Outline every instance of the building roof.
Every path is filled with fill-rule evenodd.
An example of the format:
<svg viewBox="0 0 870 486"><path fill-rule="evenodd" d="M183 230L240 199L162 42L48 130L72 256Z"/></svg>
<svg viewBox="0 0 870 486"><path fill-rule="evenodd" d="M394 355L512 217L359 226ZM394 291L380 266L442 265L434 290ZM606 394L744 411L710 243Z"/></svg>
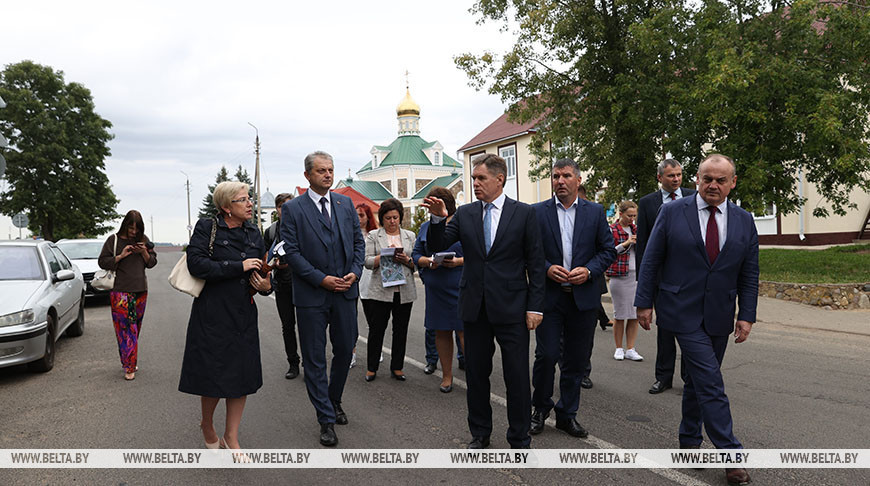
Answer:
<svg viewBox="0 0 870 486"><path fill-rule="evenodd" d="M421 199L425 197L433 187L439 186L447 188L456 180L462 177L462 175L457 173L458 174L453 174L439 177L433 180L420 189L411 199Z"/></svg>
<svg viewBox="0 0 870 486"><path fill-rule="evenodd" d="M523 124L518 124L508 121L508 113L506 112L461 147L460 146L459 151L463 151L497 141L528 133L535 132L539 120Z"/></svg>
<svg viewBox="0 0 870 486"><path fill-rule="evenodd" d="M370 181L356 180L349 178L340 180L339 183L344 185L346 187L350 188L369 199L373 201L383 201L394 196L381 184L375 181ZM335 190L343 189L343 187Z"/></svg>
<svg viewBox="0 0 870 486"><path fill-rule="evenodd" d="M389 150L390 152L379 165L378 167L408 165L417 165L434 166L423 151L423 150L431 147L438 142L428 142L416 135L405 135L397 137L389 146L374 146L381 150ZM462 164L451 157L443 151L441 157L443 167L462 168ZM372 169L372 163L370 161L357 172L358 174Z"/></svg>

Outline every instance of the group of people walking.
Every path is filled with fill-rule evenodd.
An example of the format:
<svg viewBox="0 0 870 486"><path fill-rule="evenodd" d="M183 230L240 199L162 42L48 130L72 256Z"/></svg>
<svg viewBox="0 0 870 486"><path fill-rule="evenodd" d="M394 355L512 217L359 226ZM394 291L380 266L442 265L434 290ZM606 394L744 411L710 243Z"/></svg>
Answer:
<svg viewBox="0 0 870 486"><path fill-rule="evenodd" d="M433 373L439 359L443 373L439 389L448 394L453 388L452 362L454 338L466 373L470 448L487 448L491 437L490 377L496 343L501 349L509 426L505 437L512 448L529 448L532 435L543 433L547 417L554 411L556 428L578 438L589 434L577 420L581 388L587 387L595 324L601 322L601 295L605 276L609 276L614 308L615 360L643 360L635 347L638 326L649 330L655 306L658 326L656 380L648 392L659 393L673 386L677 341L682 352L683 418L679 430L679 447L696 448L702 443L701 424L716 448L742 448L732 432L730 409L719 368L730 332L744 342L755 319L758 271L758 241L751 215L726 199L737 180L734 161L717 153L706 158L698 167L698 193L682 188L682 166L670 158L657 167L661 190L618 206L618 220L609 225L602 207L581 197L580 167L570 159L557 160L552 167L553 198L531 206L506 197L503 191L507 170L504 159L490 153L472 160L473 191L478 201L457 208L451 191L436 187L422 202L431 215L417 236L402 227L405 209L397 199L384 200L376 213L333 191L333 157L319 150L304 158L308 190L297 198L282 193L276 200L280 219L262 236L251 221L253 205L245 183L219 183L213 196L219 215L198 221L186 253L189 272L207 283L192 305L178 390L201 397L203 435L207 447L240 448L238 433L246 398L263 385L254 294L276 292L291 380L300 374L296 337L297 327L306 387L320 427L320 443L333 447L338 441L334 426L350 422L342 406L344 387L357 347L357 299L361 300L368 327L365 382L377 379L386 329L392 317L391 378L405 382L403 368L411 308L417 296L414 274L418 271L425 287L427 332L434 331L434 353L427 349L426 373ZM139 248L144 235L140 214L130 211L115 237L123 251L114 257L108 240L99 261L102 267L117 269L122 284L112 295L113 316L126 375L132 380L136 365L135 343L145 303L144 269L157 263L153 250ZM221 397L226 399L227 421L223 437L214 430L213 413ZM529 342L532 329L536 340L533 371L529 377ZM749 480L745 470L728 471L729 481ZM560 367L559 401L553 402L556 364ZM327 367L326 342L332 343L331 365Z"/></svg>

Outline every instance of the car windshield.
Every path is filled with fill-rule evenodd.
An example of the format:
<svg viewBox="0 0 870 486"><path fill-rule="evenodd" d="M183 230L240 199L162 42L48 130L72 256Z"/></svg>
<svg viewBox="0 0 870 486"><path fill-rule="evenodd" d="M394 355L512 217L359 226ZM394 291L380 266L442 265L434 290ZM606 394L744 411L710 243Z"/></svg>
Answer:
<svg viewBox="0 0 870 486"><path fill-rule="evenodd" d="M42 280L43 276L41 264L35 247L5 246L0 246L0 280Z"/></svg>
<svg viewBox="0 0 870 486"><path fill-rule="evenodd" d="M56 244L70 260L98 259L103 246L103 242L83 242L69 241L67 242L60 242Z"/></svg>

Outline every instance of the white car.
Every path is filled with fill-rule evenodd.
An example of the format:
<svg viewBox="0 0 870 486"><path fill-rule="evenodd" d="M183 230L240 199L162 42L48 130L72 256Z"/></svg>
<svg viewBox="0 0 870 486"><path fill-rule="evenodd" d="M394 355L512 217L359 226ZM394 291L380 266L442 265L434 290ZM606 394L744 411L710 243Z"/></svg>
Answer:
<svg viewBox="0 0 870 486"><path fill-rule="evenodd" d="M51 241L0 241L0 367L29 363L30 370L41 372L49 371L54 365L57 339L65 332L70 336L81 336L84 331L84 283L81 273Z"/></svg>
<svg viewBox="0 0 870 486"><path fill-rule="evenodd" d="M59 247L74 265L78 267L82 274L85 285L85 293L86 297L100 296L106 296L111 292L107 290L94 289L91 285L95 273L100 269L98 265L98 259L105 241L98 239L62 239L57 242L57 247Z"/></svg>

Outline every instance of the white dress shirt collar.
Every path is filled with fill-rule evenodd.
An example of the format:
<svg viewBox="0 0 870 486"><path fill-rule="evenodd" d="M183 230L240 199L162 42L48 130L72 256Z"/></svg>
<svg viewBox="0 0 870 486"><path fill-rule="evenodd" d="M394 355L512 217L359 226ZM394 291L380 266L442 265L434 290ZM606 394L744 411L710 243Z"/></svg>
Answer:
<svg viewBox="0 0 870 486"><path fill-rule="evenodd" d="M320 207L321 209L320 200L325 196L327 200L327 207L328 211L331 203L330 193L331 192L327 191L326 195L322 196L314 191L310 187L306 192L315 204L319 211Z"/></svg>

